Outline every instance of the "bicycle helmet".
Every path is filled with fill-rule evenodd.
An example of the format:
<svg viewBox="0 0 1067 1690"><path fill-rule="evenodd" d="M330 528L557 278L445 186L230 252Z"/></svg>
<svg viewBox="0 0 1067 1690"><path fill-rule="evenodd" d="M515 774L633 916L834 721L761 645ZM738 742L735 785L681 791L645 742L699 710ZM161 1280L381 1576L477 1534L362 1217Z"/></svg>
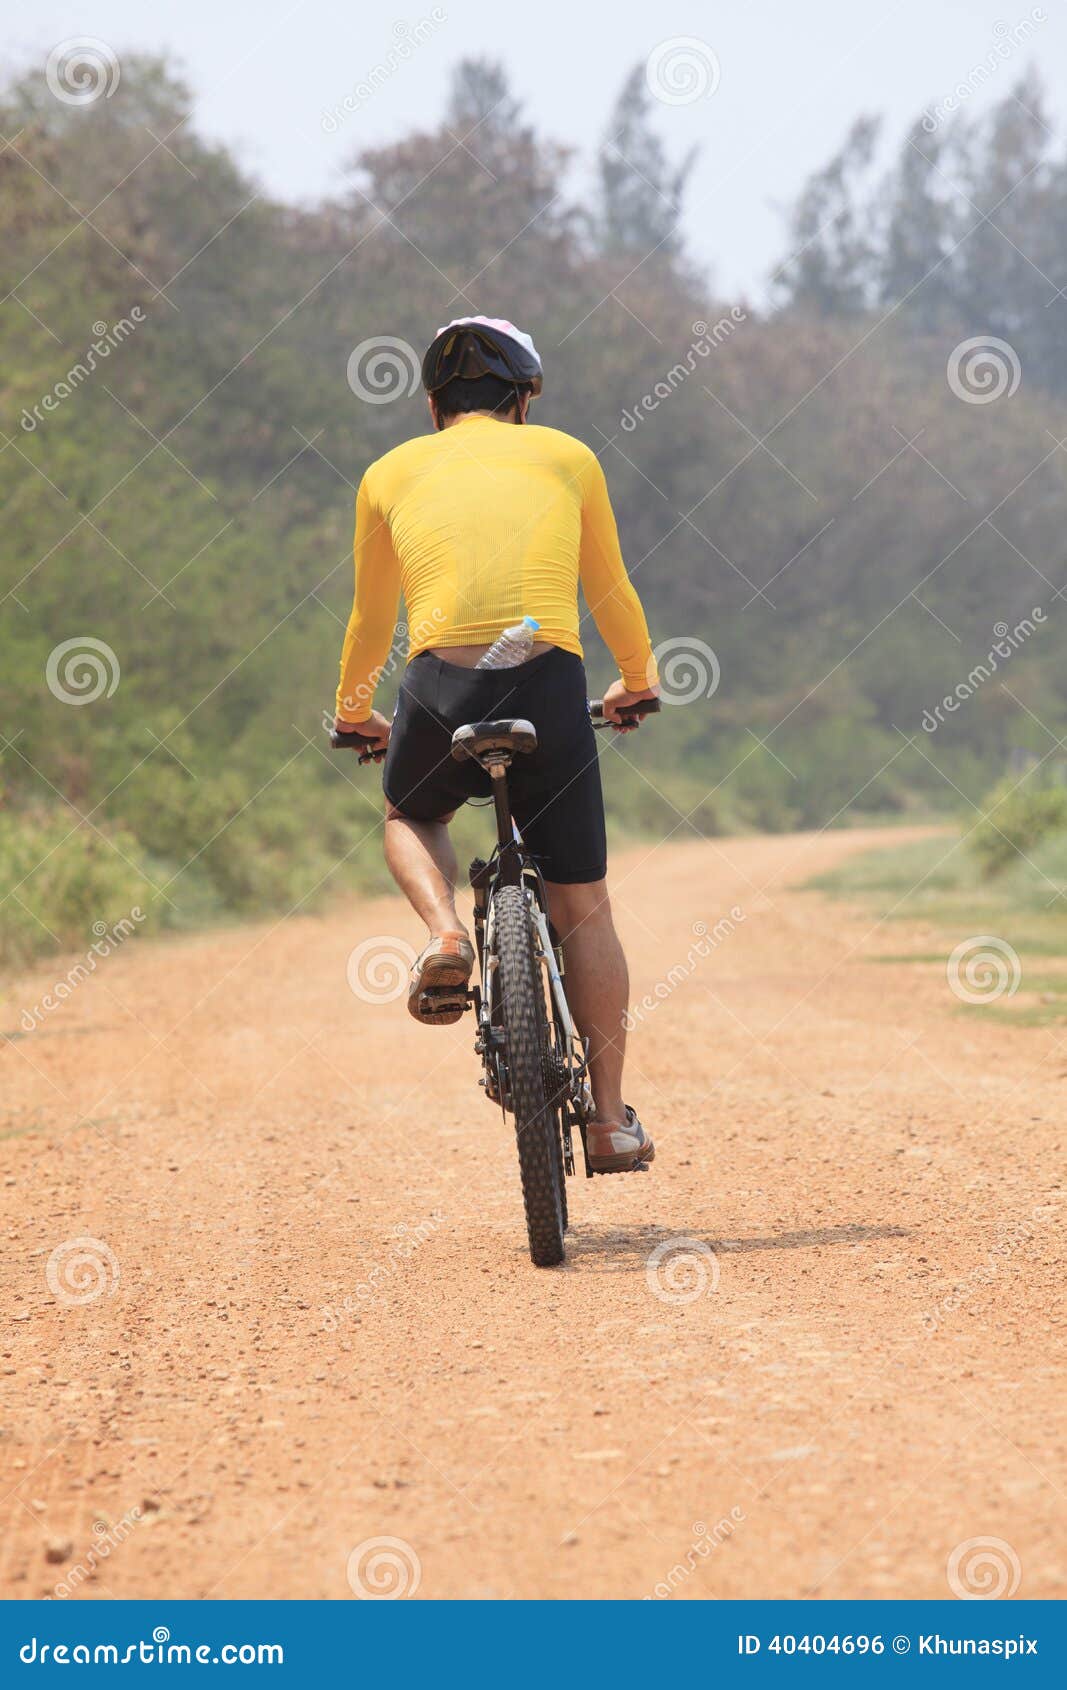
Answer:
<svg viewBox="0 0 1067 1690"><path fill-rule="evenodd" d="M508 321L479 315L454 320L438 330L422 362L422 383L431 396L453 379L474 379L491 374L529 389L533 395L541 394L543 382L542 364L531 337Z"/></svg>

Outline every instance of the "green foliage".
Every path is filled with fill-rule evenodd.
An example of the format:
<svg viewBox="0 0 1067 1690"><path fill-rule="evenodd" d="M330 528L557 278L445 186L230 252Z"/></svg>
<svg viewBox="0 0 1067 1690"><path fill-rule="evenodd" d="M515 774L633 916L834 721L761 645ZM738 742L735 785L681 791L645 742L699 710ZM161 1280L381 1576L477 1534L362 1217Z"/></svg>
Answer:
<svg viewBox="0 0 1067 1690"><path fill-rule="evenodd" d="M105 836L78 826L78 817L58 806L14 815L0 809L0 881L6 894L0 931L0 963L6 966L22 965L38 954L54 949L85 949L98 935L123 918L136 922L136 931L150 931L158 922L158 904L135 837L127 830L112 830Z"/></svg>
<svg viewBox="0 0 1067 1690"><path fill-rule="evenodd" d="M1020 782L1008 779L998 786L983 805L984 816L968 840L970 849L987 877L1001 874L1021 857L1029 858L1036 847L1054 835L1067 832L1067 788L1043 785L1031 776Z"/></svg>
<svg viewBox="0 0 1067 1690"><path fill-rule="evenodd" d="M9 446L0 456L4 533L0 687L5 882L0 887L0 944L15 958L51 942L22 904L68 945L151 878L153 921L168 925L308 906L343 885L382 886L378 780L325 750L323 733L350 596L353 489L370 460L428 425L421 393L361 404L345 374L358 344L395 336L420 351L439 322L467 308L529 323L547 358L547 388L536 418L585 438L603 458L629 563L657 642L695 640L716 652L719 688L602 751L609 819L616 837L827 825L859 810L888 817L981 798L1019 746L1042 756L1067 726L1067 676L1057 588L1062 572L1067 420L1054 396L1064 345L1053 346L1064 302L1007 325L1026 342L1024 390L996 407L963 406L945 383L946 321L998 328L995 293L1025 302L1006 242L990 232L980 266L966 243L909 304L870 332L856 321L959 238L933 164L960 166L964 138L929 137L902 157L882 223L866 219L861 186L875 132L862 125L798 212L810 255L772 317L715 301L671 235L647 262L634 260L674 227L689 165L669 162L639 79L629 78L609 126L620 156L606 156L596 205L587 210L567 192L567 151L528 125L498 65L461 65L441 122L355 157L338 198L310 210L272 203L186 121L192 97L163 62L125 54L114 96L82 109L56 102L36 71L0 98L0 267L0 399ZM993 126L966 147L966 192L988 209L1046 144L1005 104ZM1020 245L1054 276L1067 238L1062 173L1042 166L1006 204ZM82 707L61 701L45 680L50 653L80 635L106 643L122 671L116 687ZM931 736L922 719L989 652L996 622L1014 627L1043 603L1042 626ZM143 318L53 409L34 412L85 356L98 324L128 321ZM593 693L613 674L587 611L581 623ZM62 851L51 848L66 805L87 816ZM460 850L485 844L487 817L463 817ZM377 703L391 707L403 651Z"/></svg>

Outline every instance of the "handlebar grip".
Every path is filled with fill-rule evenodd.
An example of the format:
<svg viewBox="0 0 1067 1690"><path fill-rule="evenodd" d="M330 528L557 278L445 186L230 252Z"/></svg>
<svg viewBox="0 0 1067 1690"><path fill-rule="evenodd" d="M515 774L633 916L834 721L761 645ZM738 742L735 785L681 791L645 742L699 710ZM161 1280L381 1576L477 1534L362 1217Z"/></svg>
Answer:
<svg viewBox="0 0 1067 1690"><path fill-rule="evenodd" d="M639 699L633 704L620 710L620 721L624 724L634 724L645 716L658 713L661 707L659 698ZM590 701L589 708L590 717L599 725L607 725L609 719L604 716L602 699Z"/></svg>
<svg viewBox="0 0 1067 1690"><path fill-rule="evenodd" d="M362 765L372 762L381 764L386 754L385 748L380 747L376 748L377 735L361 734L354 724L350 731L343 733L334 728L329 731L329 742L332 750L354 750L359 752L358 762Z"/></svg>
<svg viewBox="0 0 1067 1690"><path fill-rule="evenodd" d="M332 749L364 749L375 742L378 737L377 733L369 735L360 733L357 726L353 725L349 732L341 732L334 728L330 730L329 738Z"/></svg>

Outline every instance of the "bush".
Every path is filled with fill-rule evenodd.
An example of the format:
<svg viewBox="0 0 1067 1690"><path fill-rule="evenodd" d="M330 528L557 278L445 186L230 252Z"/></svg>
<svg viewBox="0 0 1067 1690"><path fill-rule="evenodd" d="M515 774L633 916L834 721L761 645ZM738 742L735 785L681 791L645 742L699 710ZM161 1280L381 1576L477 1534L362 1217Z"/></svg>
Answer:
<svg viewBox="0 0 1067 1690"><path fill-rule="evenodd" d="M988 813L970 837L969 848L978 861L984 876L989 878L1001 873L1051 835L1067 829L1067 788L1037 785L1028 777L1021 783L1003 781L989 796L984 807Z"/></svg>
<svg viewBox="0 0 1067 1690"><path fill-rule="evenodd" d="M0 964L18 966L43 953L88 946L104 928L93 929L96 922L108 928L137 908L145 915L137 930L142 932L153 925L153 889L142 868L137 840L123 830L112 830L105 836L78 822L71 811L57 807L31 812L0 811L0 881L8 894L0 905Z"/></svg>

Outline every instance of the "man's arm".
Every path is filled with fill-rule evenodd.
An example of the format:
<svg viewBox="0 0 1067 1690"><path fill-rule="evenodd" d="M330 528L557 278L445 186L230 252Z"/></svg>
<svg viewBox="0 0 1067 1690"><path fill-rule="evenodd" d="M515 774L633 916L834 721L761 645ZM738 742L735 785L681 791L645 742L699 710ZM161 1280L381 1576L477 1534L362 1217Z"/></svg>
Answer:
<svg viewBox="0 0 1067 1690"><path fill-rule="evenodd" d="M599 630L619 666L623 684L608 690L613 694L647 697L658 691L658 673L642 605L626 571L604 474L598 459L591 454L585 473L580 562L580 578L587 602Z"/></svg>
<svg viewBox="0 0 1067 1690"><path fill-rule="evenodd" d="M396 629L400 589L400 572L387 523L375 508L365 475L357 493L354 547L355 583L353 605L343 645L336 703L337 723L364 724L372 715L373 695Z"/></svg>

